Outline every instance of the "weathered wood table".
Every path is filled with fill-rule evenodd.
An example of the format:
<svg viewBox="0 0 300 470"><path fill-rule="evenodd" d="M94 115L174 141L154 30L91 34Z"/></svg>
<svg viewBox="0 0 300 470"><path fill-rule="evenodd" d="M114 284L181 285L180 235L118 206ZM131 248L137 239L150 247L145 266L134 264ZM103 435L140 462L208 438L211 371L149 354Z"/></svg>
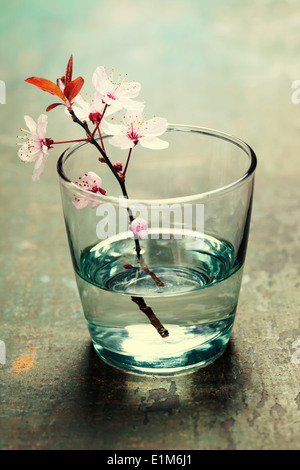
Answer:
<svg viewBox="0 0 300 470"><path fill-rule="evenodd" d="M91 8L72 2L40 2L33 0L24 8L20 0L1 5L0 31L1 41L1 79L6 83L6 104L0 104L1 178L1 285L0 449L114 449L118 450L171 449L299 449L300 413L299 225L300 105L292 101L292 83L300 78L299 6L297 1L169 1L136 2L132 0L99 2ZM153 114L165 116L170 121L217 128L245 139L257 152L258 163L251 233L238 312L230 343L224 355L211 366L184 377L146 378L124 374L103 364L92 349L73 275L62 214L55 165L59 150L50 159L39 183L31 182L31 165L22 165L17 156L15 143L25 113L37 118L52 101L50 97L22 82L27 76L40 75L53 80L64 73L65 64L71 51L74 55L75 76L82 74L89 82L96 65L106 65L128 73L143 85L142 99L146 101L150 118ZM49 112L49 136L58 140L77 137L76 130L59 109Z"/></svg>

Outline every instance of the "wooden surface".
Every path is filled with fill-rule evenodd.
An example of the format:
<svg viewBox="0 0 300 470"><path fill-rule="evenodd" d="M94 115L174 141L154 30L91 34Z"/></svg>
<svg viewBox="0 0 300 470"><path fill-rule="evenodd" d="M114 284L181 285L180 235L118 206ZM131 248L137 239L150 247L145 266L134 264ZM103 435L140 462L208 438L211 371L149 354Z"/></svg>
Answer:
<svg viewBox="0 0 300 470"><path fill-rule="evenodd" d="M0 104L1 186L1 309L0 339L6 347L5 363L0 366L0 449L182 449L299 449L300 414L299 223L299 186L300 106L291 102L292 82L300 78L299 0L209 1L153 0L149 2L126 1L95 2L88 9L84 2L27 2L13 1L1 3L0 34L1 79L6 83L6 104ZM74 55L75 74L89 78L98 64L113 67L142 83L141 99L147 101L149 117L156 113L174 122L206 126L236 135L248 142L258 154L258 165L250 240L238 312L230 343L224 355L212 365L186 377L144 378L121 373L103 364L92 349L75 284L63 221L55 166L59 151L50 159L41 181L34 184L31 180L32 166L22 165L17 156L15 143L25 113L37 118L52 99L22 81L29 76L38 75L53 79L62 75L71 51ZM49 136L58 140L77 137L76 131L57 108L49 118Z"/></svg>

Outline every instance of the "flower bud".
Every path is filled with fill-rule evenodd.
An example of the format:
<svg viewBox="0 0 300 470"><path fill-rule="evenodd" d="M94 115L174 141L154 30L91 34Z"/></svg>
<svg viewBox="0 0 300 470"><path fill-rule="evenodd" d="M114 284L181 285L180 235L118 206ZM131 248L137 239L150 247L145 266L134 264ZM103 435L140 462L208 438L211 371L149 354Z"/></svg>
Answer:
<svg viewBox="0 0 300 470"><path fill-rule="evenodd" d="M125 264L123 267L126 269L133 269L133 266L130 264Z"/></svg>
<svg viewBox="0 0 300 470"><path fill-rule="evenodd" d="M115 170L118 172L122 171L123 166L121 162L119 161L115 162L113 165Z"/></svg>
<svg viewBox="0 0 300 470"><path fill-rule="evenodd" d="M146 238L148 235L148 225L146 220L142 218L135 218L130 224L129 229L133 232L135 239L140 238Z"/></svg>
<svg viewBox="0 0 300 470"><path fill-rule="evenodd" d="M89 114L89 118L91 122L96 123L100 122L102 115L98 112L92 112Z"/></svg>

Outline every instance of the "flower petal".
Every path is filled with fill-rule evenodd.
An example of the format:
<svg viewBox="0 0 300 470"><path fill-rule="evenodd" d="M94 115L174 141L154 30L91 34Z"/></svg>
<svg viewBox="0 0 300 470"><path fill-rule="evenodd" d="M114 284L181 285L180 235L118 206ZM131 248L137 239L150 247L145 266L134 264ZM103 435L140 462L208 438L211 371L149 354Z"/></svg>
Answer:
<svg viewBox="0 0 300 470"><path fill-rule="evenodd" d="M112 84L108 78L104 66L101 66L97 67L94 73L92 78L92 82L97 91L103 95L107 93L111 88Z"/></svg>
<svg viewBox="0 0 300 470"><path fill-rule="evenodd" d="M101 130L102 130L108 135L119 135L123 133L126 134L127 132L127 128L123 125L113 124L110 122L104 119L102 119L101 124Z"/></svg>
<svg viewBox="0 0 300 470"><path fill-rule="evenodd" d="M99 206L101 203L96 200L92 200L94 201L91 201L91 208L93 209Z"/></svg>
<svg viewBox="0 0 300 470"><path fill-rule="evenodd" d="M31 134L36 135L36 131L37 125L33 119L29 116L25 115L24 118L26 124L28 128L31 133Z"/></svg>
<svg viewBox="0 0 300 470"><path fill-rule="evenodd" d="M121 103L121 100L116 100L105 94L102 98L103 103L107 104L109 109L110 107L113 111L114 112L121 110L123 106Z"/></svg>
<svg viewBox="0 0 300 470"><path fill-rule="evenodd" d="M109 138L109 143L114 146L118 147L122 149L127 149L132 148L135 146L134 141L128 138L127 135L115 135L115 136L110 139Z"/></svg>
<svg viewBox="0 0 300 470"><path fill-rule="evenodd" d="M78 209L83 209L87 207L90 203L90 201L86 198L82 198L80 199L76 199L73 203L77 210Z"/></svg>
<svg viewBox="0 0 300 470"><path fill-rule="evenodd" d="M139 144L140 142L141 146L151 149L164 149L168 148L169 144L169 143L163 140L156 137L146 136L139 139Z"/></svg>
<svg viewBox="0 0 300 470"><path fill-rule="evenodd" d="M17 151L19 152L17 152L20 159L25 162L34 162L40 154L42 152L39 150L35 150L37 151L30 152L28 148L28 144L26 143Z"/></svg>
<svg viewBox="0 0 300 470"><path fill-rule="evenodd" d="M141 102L129 99L125 99L127 100L122 100L122 103L125 109L126 107L127 111L129 111L133 112L138 115L140 115L143 113L145 105L144 102Z"/></svg>
<svg viewBox="0 0 300 470"><path fill-rule="evenodd" d="M146 230L141 230L139 233L139 238L146 238L148 235L148 231Z"/></svg>
<svg viewBox="0 0 300 470"><path fill-rule="evenodd" d="M81 94L79 93L74 100L77 105L73 105L72 108L76 116L81 120L88 120L89 115L91 111L92 105L88 102L82 98ZM67 108L65 108L65 113L69 115L69 112Z"/></svg>
<svg viewBox="0 0 300 470"><path fill-rule="evenodd" d="M47 122L48 117L45 115L43 114L38 117L36 125L36 131L38 138L43 140L46 136Z"/></svg>
<svg viewBox="0 0 300 470"><path fill-rule="evenodd" d="M102 114L103 114L105 105L103 101L103 95L102 95L97 92L95 92L94 96L93 105L94 111L98 112ZM117 111L117 109L115 109L111 106L107 106L106 110L105 111L105 116L111 115Z"/></svg>
<svg viewBox="0 0 300 470"><path fill-rule="evenodd" d="M97 188L100 188L102 184L102 180L100 176L99 176L95 173L91 171L90 172L86 172L88 173L83 177L86 184L88 184L89 188L90 189L91 189L95 186L97 186Z"/></svg>
<svg viewBox="0 0 300 470"><path fill-rule="evenodd" d="M145 134L153 136L157 136L162 134L166 131L168 124L167 120L165 118L155 117L151 119L144 122L141 127L141 134Z"/></svg>
<svg viewBox="0 0 300 470"><path fill-rule="evenodd" d="M117 89L117 96L122 95L123 98L135 98L139 93L141 89L141 84L134 81L130 82L124 82L119 85Z"/></svg>
<svg viewBox="0 0 300 470"><path fill-rule="evenodd" d="M36 163L34 169L33 175L32 177L33 181L35 181L39 180L42 173L44 169L46 161L47 161L48 157L48 153L47 151L43 151L40 156L36 161Z"/></svg>
<svg viewBox="0 0 300 470"><path fill-rule="evenodd" d="M141 108L137 108L139 109L133 109L127 110L125 117L125 121L128 127L131 128L131 124L137 125L137 123L140 127L138 128L142 128L143 118L141 110Z"/></svg>

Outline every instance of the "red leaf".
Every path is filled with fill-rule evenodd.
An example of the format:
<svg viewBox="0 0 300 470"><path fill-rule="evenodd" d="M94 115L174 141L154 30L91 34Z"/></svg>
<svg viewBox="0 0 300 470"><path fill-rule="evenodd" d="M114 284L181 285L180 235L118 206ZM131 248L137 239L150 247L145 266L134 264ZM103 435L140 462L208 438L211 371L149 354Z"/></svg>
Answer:
<svg viewBox="0 0 300 470"><path fill-rule="evenodd" d="M68 62L66 71L65 76L65 83L66 85L72 81L73 63L73 58L72 53Z"/></svg>
<svg viewBox="0 0 300 470"><path fill-rule="evenodd" d="M50 105L46 108L46 112L50 111L51 110L60 105L63 105L63 103L55 103Z"/></svg>
<svg viewBox="0 0 300 470"><path fill-rule="evenodd" d="M65 86L64 93L66 98L71 102L73 98L75 98L80 91L84 83L84 81L82 77L79 77L74 80L70 82Z"/></svg>
<svg viewBox="0 0 300 470"><path fill-rule="evenodd" d="M25 80L25 82L26 82L34 85L41 89L59 97L60 98L64 101L66 101L63 93L59 87L54 83L49 80L43 78L37 77L30 77Z"/></svg>

